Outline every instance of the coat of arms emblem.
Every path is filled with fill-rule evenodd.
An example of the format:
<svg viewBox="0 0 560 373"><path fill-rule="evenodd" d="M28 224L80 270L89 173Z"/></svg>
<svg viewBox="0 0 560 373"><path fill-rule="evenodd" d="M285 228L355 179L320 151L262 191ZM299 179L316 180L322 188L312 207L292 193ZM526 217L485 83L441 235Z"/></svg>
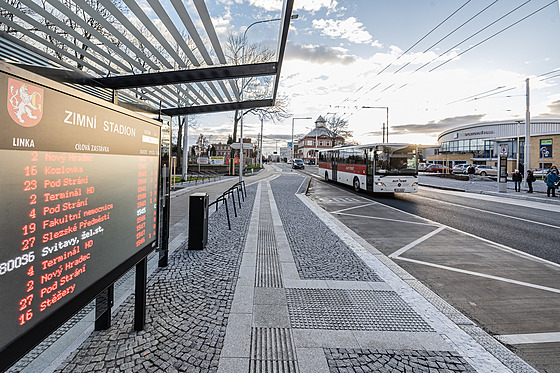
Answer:
<svg viewBox="0 0 560 373"><path fill-rule="evenodd" d="M38 124L42 117L43 111L43 89L11 78L8 79L8 111L12 119L18 124L24 127L32 127Z"/></svg>

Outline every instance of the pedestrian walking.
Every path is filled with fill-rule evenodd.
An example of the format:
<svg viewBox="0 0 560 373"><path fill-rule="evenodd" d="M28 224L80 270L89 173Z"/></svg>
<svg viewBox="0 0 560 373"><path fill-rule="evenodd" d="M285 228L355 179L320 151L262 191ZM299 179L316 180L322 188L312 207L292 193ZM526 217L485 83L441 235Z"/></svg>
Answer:
<svg viewBox="0 0 560 373"><path fill-rule="evenodd" d="M536 181L536 177L534 176L533 171L529 170L527 172L527 179L526 179L528 187L528 192L526 193L533 193L533 188L532 184Z"/></svg>
<svg viewBox="0 0 560 373"><path fill-rule="evenodd" d="M514 181L515 192L520 192L521 182L523 178L523 177L519 171L519 170L516 169L512 176L512 180Z"/></svg>
<svg viewBox="0 0 560 373"><path fill-rule="evenodd" d="M547 197L551 197L549 196L555 197L555 191L558 186L560 179L559 175L558 174L558 169L552 169L547 175L545 181L546 179L547 189Z"/></svg>
<svg viewBox="0 0 560 373"><path fill-rule="evenodd" d="M475 169L474 165L471 164L467 169L467 173L469 177L469 180L472 184L474 180Z"/></svg>

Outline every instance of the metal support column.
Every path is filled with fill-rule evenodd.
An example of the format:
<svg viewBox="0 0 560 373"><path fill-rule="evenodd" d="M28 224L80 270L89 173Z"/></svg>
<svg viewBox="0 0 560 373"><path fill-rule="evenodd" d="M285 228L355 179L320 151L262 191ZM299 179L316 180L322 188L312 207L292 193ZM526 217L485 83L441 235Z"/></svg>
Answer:
<svg viewBox="0 0 560 373"><path fill-rule="evenodd" d="M144 328L146 316L146 290L147 268L147 258L145 257L136 265L135 282L135 300L134 323L134 330L139 331L143 330Z"/></svg>
<svg viewBox="0 0 560 373"><path fill-rule="evenodd" d="M103 291L96 297L95 310L95 324L94 328L96 331L109 329L111 325L111 308L113 304L114 300L114 284L112 284Z"/></svg>

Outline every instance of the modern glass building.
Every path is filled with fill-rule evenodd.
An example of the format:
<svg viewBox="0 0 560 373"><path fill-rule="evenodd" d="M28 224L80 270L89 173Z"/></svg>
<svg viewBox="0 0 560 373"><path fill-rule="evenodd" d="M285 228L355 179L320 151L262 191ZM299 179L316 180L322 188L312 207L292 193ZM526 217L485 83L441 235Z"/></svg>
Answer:
<svg viewBox="0 0 560 373"><path fill-rule="evenodd" d="M444 164L450 167L461 163L484 164L496 166L499 152L506 149L508 157L508 170L521 169L524 162L525 134L525 120L510 120L509 121L489 122L464 125L441 133L438 138L440 146L436 154L427 156L428 162ZM552 165L560 165L560 119L531 119L530 142L531 155L529 168L547 168Z"/></svg>

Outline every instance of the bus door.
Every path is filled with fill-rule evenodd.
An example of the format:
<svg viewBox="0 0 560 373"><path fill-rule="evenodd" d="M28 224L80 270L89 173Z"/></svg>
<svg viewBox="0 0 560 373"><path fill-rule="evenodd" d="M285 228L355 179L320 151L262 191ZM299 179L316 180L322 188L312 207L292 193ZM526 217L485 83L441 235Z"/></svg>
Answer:
<svg viewBox="0 0 560 373"><path fill-rule="evenodd" d="M370 192L373 192L374 175L375 165L374 159L375 149L373 148L370 148L366 149L366 190Z"/></svg>
<svg viewBox="0 0 560 373"><path fill-rule="evenodd" d="M338 156L338 151L334 151L333 153L332 151L332 180L334 181L338 181L337 174Z"/></svg>

